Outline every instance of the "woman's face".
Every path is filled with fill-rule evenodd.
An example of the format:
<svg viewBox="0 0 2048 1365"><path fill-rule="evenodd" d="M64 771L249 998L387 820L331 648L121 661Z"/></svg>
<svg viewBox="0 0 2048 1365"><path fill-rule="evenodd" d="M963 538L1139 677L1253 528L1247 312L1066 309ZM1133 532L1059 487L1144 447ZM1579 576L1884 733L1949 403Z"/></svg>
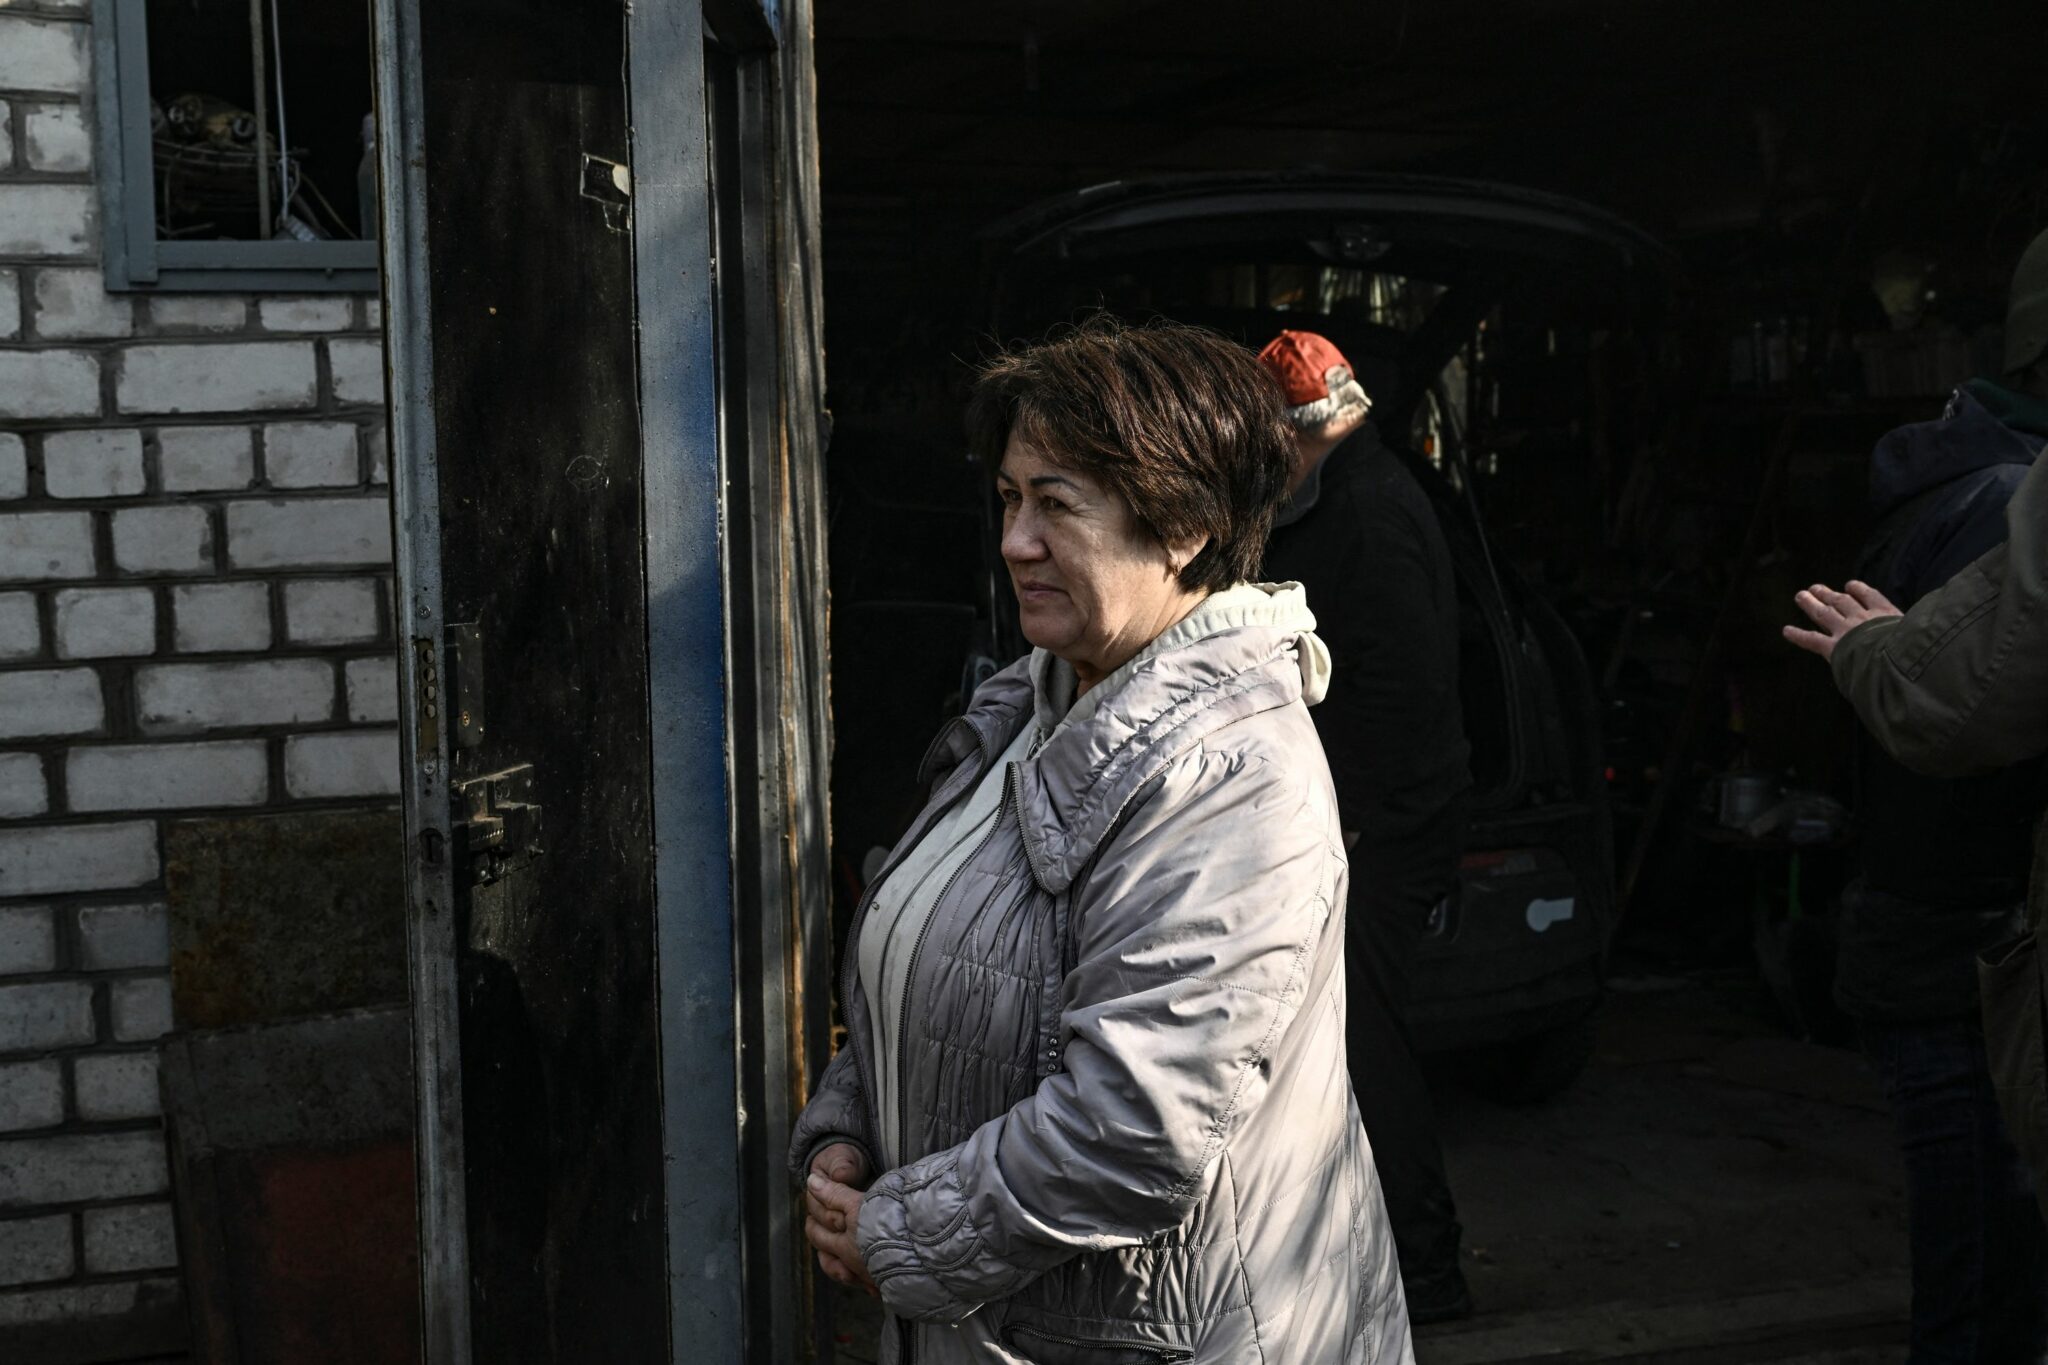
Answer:
<svg viewBox="0 0 2048 1365"><path fill-rule="evenodd" d="M1147 531L1126 501L1087 474L1061 465L1013 432L995 479L1005 507L1002 550L1018 601L1022 633L1033 646L1045 648L1074 667L1084 690L1126 661L1189 611L1206 593L1182 588L1176 576L1205 542L1164 545Z"/></svg>

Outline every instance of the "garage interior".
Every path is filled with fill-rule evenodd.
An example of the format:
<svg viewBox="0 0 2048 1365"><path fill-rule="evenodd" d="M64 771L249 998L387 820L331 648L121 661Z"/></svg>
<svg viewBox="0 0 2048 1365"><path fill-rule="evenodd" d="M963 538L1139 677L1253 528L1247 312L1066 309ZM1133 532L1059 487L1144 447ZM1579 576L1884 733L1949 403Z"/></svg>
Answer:
<svg viewBox="0 0 2048 1365"><path fill-rule="evenodd" d="M1830 994L1832 908L1855 862L1854 718L1820 665L1779 641L1798 587L1846 578L1866 532L1869 450L1885 430L1937 416L1954 384L1995 372L2007 282L2022 246L2048 223L2048 118L2039 89L2039 16L1998 0L1968 6L1546 3L1239 6L1208 0L1035 0L964 8L909 0L885 7L822 7L817 22L832 518L835 874L842 936L870 848L892 842L913 809L915 759L1002 635L992 612L982 483L965 459L958 419L972 362L1015 334L995 305L1017 214L1087 186L1168 176L1289 172L1302 184L1355 174L1449 177L1570 197L1645 234L1631 283L1589 307L1495 312L1484 402L1472 404L1462 457L1492 553L1572 629L1594 684L1615 893L1606 1000L1578 1067L1543 1097L1505 1092L1481 1055L1454 1049L1432 1059L1477 1316L1417 1337L1425 1362L1526 1360L1875 1361L1901 1358L1908 1288L1902 1177L1889 1113ZM831 1336L842 1359L873 1359L867 1304L841 1296ZM1405 438L1432 444L1438 428L1418 420Z"/></svg>

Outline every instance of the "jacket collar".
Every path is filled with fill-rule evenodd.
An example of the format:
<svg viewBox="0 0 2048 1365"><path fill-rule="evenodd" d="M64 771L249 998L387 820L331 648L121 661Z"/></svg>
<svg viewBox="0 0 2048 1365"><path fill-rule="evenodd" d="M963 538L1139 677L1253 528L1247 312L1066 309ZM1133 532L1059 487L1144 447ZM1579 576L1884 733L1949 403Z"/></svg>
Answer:
<svg viewBox="0 0 2048 1365"><path fill-rule="evenodd" d="M1230 723L1304 699L1304 671L1320 701L1317 658L1325 670L1327 655L1307 624L1236 624L1146 657L1079 722L1057 725L1034 756L1018 764L1012 779L1024 844L1034 878L1054 895L1068 889L1133 800L1177 759ZM976 749L984 756L998 753L1023 725L1035 723L1033 673L1037 652L1000 672L978 692L960 727L941 733L947 756L958 762ZM936 743L926 766L934 771L945 761Z"/></svg>

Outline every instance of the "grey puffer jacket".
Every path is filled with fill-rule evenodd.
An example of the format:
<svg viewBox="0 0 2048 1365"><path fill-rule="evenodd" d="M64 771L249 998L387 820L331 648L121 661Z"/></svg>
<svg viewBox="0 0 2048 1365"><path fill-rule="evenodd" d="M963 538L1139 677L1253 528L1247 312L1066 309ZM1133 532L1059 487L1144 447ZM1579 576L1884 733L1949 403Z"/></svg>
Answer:
<svg viewBox="0 0 2048 1365"><path fill-rule="evenodd" d="M1169 1361L1328 1365L1412 1362L1407 1316L1375 1169L1346 1076L1342 952L1347 870L1328 769L1303 697L1313 621L1294 586L1275 591L1274 623L1227 629L1148 659L1084 721L1060 727L1033 758L1011 766L997 824L941 895L915 950L900 1032L903 1161L868 1188L856 1237L891 1318L883 1361L1091 1365ZM1034 717L1027 660L998 674L936 739L922 767L932 798L889 860L893 867ZM848 948L841 993L850 1035L795 1127L790 1160L799 1179L822 1146L844 1140L876 1154L870 1018L854 967L864 905Z"/></svg>

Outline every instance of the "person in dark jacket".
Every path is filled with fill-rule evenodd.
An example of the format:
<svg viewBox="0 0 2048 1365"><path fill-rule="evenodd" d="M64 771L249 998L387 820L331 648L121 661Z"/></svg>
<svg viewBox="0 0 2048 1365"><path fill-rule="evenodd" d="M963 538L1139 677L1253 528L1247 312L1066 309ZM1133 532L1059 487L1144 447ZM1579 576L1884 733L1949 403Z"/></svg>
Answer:
<svg viewBox="0 0 2048 1365"><path fill-rule="evenodd" d="M1999 1112L1979 1013L1976 956L2023 931L2033 825L2048 798L2048 761L2036 758L1991 773L1959 778L1923 777L1887 754L1866 729L1858 748L1859 872L1843 896L1836 1000L1853 1017L1894 1112L1905 1160L1913 1272L1912 1362L2033 1360L2048 1342L2043 1225L2026 1172ZM1940 419L1893 430L1875 448L1870 479L1875 526L1858 564L1858 577L1906 609L2005 539L2007 505L2048 439L2048 405L1982 379L1958 390Z"/></svg>
<svg viewBox="0 0 2048 1365"><path fill-rule="evenodd" d="M1454 887L1467 828L1468 758L1458 687L1458 609L1450 553L1428 497L1367 421L1370 402L1337 348L1318 334L1285 330L1260 353L1285 392L1297 447L1288 502L1277 520L1264 563L1267 579L1302 582L1336 666L1328 699L1312 714L1331 768L1353 871L1348 905L1347 968L1349 1071L1382 1180L1412 1321L1424 1323L1468 1316L1472 1305L1458 1259L1461 1236L1428 1091L1420 1072L1406 1020L1412 965L1430 915Z"/></svg>

